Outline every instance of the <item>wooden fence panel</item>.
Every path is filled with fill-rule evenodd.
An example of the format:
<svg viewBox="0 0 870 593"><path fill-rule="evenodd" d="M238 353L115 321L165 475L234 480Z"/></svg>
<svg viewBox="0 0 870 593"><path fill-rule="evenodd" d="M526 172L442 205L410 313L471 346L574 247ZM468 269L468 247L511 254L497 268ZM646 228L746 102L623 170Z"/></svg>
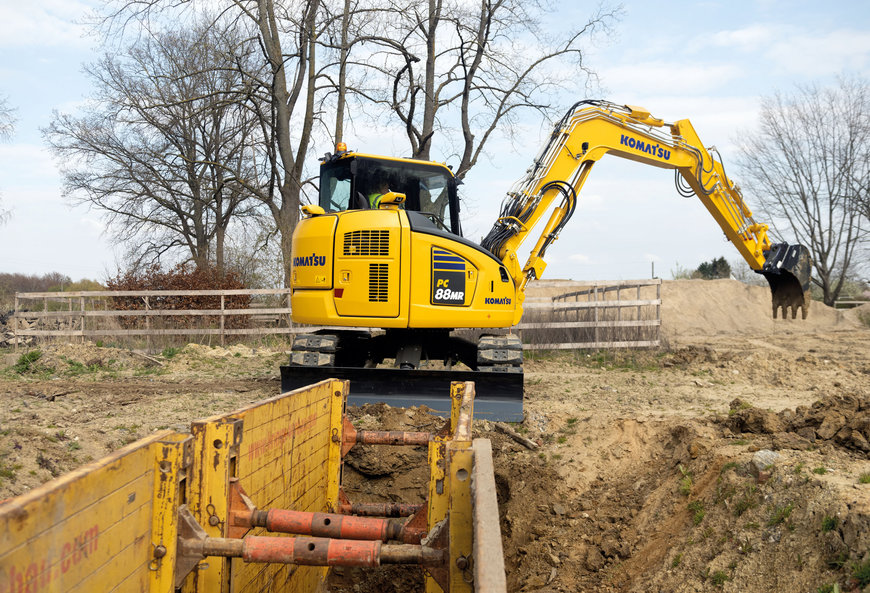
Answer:
<svg viewBox="0 0 870 593"><path fill-rule="evenodd" d="M143 336L149 340L156 336L218 336L222 346L228 336L292 335L327 328L293 324L290 318L290 289L236 290L169 291L93 291L58 293L17 293L11 325L16 336L12 342L16 347L28 338L77 337L83 340L104 337ZM557 349L654 347L660 345L661 307L661 279L623 281L558 283L565 292L549 298L531 297L526 300L523 320L515 329L520 332L529 349ZM220 296L221 309L160 309L155 302L164 297L186 297L191 296ZM225 308L226 296L270 297L283 303L280 307L273 303L239 309ZM108 309L112 297L132 297L142 299L145 308L134 310ZM144 319L146 328L95 327L99 323L119 318ZM202 317L200 327L162 327L154 320L169 320L185 317ZM267 326L227 327L226 318L233 316L266 322ZM28 305L35 302L41 310L27 311ZM57 302L56 310L50 310L49 302ZM208 319L216 320L208 327ZM57 327L46 327L51 322Z"/></svg>

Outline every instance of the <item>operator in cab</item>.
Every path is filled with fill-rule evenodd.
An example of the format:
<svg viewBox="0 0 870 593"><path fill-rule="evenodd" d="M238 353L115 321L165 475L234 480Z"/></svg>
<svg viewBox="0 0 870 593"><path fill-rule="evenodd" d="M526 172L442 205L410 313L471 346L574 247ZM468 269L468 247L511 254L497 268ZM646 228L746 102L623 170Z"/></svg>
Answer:
<svg viewBox="0 0 870 593"><path fill-rule="evenodd" d="M366 194L369 203L370 209L378 209L383 195L390 192L389 185L389 179L387 174L383 169L378 169L373 173L369 191Z"/></svg>

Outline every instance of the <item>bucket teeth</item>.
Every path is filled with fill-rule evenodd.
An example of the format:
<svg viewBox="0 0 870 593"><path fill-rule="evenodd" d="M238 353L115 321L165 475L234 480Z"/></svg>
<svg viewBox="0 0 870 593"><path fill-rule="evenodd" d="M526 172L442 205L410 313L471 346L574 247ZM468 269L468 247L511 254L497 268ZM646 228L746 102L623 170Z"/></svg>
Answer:
<svg viewBox="0 0 870 593"><path fill-rule="evenodd" d="M790 308L792 320L796 318L798 309L801 309L801 318L806 320L811 302L810 279L812 263L807 249L800 245L790 245L783 243L772 246L771 250L766 253L766 260L760 273L764 275L770 285L772 300L773 316L775 320L780 309L782 318L785 319Z"/></svg>

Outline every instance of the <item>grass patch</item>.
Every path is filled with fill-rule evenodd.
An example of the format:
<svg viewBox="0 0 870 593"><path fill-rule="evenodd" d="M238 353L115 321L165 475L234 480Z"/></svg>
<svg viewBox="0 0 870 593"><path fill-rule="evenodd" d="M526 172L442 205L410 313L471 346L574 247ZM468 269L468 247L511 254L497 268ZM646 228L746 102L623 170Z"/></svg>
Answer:
<svg viewBox="0 0 870 593"><path fill-rule="evenodd" d="M825 516L822 521L821 528L823 533L831 531L837 528L839 524L839 519L834 516Z"/></svg>
<svg viewBox="0 0 870 593"><path fill-rule="evenodd" d="M691 493L693 486L693 481L691 473L687 470L681 465L678 465L678 468L682 475L682 476L679 482L679 490L681 494L688 497Z"/></svg>
<svg viewBox="0 0 870 593"><path fill-rule="evenodd" d="M671 564L672 568L677 568L680 564L681 563L683 554L682 553L678 553L673 559Z"/></svg>
<svg viewBox="0 0 870 593"><path fill-rule="evenodd" d="M739 464L735 461L731 461L723 465L720 471L720 476L730 470L737 468Z"/></svg>
<svg viewBox="0 0 870 593"><path fill-rule="evenodd" d="M176 356L183 348L169 347L165 347L161 353L164 358L168 360Z"/></svg>
<svg viewBox="0 0 870 593"><path fill-rule="evenodd" d="M710 576L711 583L715 586L719 587L723 586L725 582L729 580L729 578L726 572L719 570L713 572Z"/></svg>
<svg viewBox="0 0 870 593"><path fill-rule="evenodd" d="M698 525L702 522L705 515L705 510L703 501L699 500L695 500L688 504L688 509L692 514L693 525Z"/></svg>
<svg viewBox="0 0 870 593"><path fill-rule="evenodd" d="M852 565L851 575L854 580L858 582L860 588L870 584L870 558L868 560Z"/></svg>
<svg viewBox="0 0 870 593"><path fill-rule="evenodd" d="M820 475L824 475L829 471L824 466L820 466L815 468L811 471L815 474Z"/></svg>
<svg viewBox="0 0 870 593"><path fill-rule="evenodd" d="M784 506L775 506L767 523L769 527L778 525L786 521L789 517L794 508L794 503L789 503Z"/></svg>
<svg viewBox="0 0 870 593"><path fill-rule="evenodd" d="M55 370L44 365L39 362L43 355L42 351L37 349L23 353L12 367L12 371L20 375L31 374L49 374Z"/></svg>
<svg viewBox="0 0 870 593"><path fill-rule="evenodd" d="M758 487L753 484L746 488L743 494L735 501L734 510L736 516L741 516L748 510L756 507L758 503L757 503L755 495Z"/></svg>
<svg viewBox="0 0 870 593"><path fill-rule="evenodd" d="M863 484L870 484L870 473L864 473L859 476L858 483Z"/></svg>

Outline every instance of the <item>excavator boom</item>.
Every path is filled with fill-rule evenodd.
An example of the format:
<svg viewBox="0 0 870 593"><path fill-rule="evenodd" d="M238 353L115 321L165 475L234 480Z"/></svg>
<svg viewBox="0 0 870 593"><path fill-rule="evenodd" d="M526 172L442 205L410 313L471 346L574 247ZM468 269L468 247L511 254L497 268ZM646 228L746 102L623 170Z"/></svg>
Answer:
<svg viewBox="0 0 870 593"><path fill-rule="evenodd" d="M573 212L577 198L594 164L607 153L657 167L675 170L678 191L685 196L697 196L751 267L766 277L771 287L774 317L780 308L784 317L790 308L793 319L800 308L805 319L810 303L809 286L811 265L808 251L801 245L772 244L768 236L768 225L756 222L738 187L727 176L721 161L712 158L717 149L704 147L688 119L669 124L640 107L618 105L602 101L583 101L574 106L556 126L547 143L528 171L509 191L502 205L501 215L481 245L500 258L520 283L518 301L529 281L540 276L545 266L544 255L549 245L556 239ZM521 269L517 257L518 249L536 224L552 206L552 212L525 265ZM523 311L518 307L516 321Z"/></svg>

